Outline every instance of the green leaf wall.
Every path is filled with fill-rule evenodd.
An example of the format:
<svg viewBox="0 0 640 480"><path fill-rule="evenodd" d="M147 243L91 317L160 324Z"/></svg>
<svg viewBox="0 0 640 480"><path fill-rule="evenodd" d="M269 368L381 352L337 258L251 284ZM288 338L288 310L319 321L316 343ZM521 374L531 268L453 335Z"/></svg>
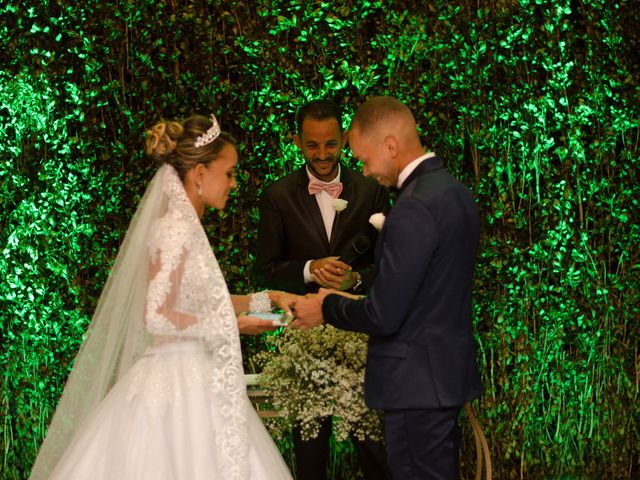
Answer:
<svg viewBox="0 0 640 480"><path fill-rule="evenodd" d="M472 188L481 209L483 235L476 276L474 318L485 393L474 405L492 449L495 478L634 478L640 475L640 409L638 163L640 135L640 8L635 1L567 0L423 1L356 1L312 2L272 0L218 2L201 0L4 1L0 6L0 348L0 479L26 478L124 232L154 167L141 154L144 129L158 119L213 112L241 144L240 188L225 212L207 214L204 222L233 292L252 290L251 267L256 246L257 200L263 186L302 163L291 140L296 108L308 99L327 96L343 105L347 118L368 95L391 94L406 102L415 113L426 146L438 152L449 169ZM465 478L472 478L475 453L470 429L462 416L465 434L461 459ZM358 478L348 447L334 468L346 478ZM245 358L265 347L259 339L244 339Z"/></svg>

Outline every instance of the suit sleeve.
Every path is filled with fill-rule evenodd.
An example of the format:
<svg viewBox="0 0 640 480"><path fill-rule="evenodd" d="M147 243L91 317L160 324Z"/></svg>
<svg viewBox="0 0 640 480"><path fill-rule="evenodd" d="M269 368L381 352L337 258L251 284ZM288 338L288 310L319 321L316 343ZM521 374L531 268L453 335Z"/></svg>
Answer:
<svg viewBox="0 0 640 480"><path fill-rule="evenodd" d="M257 283L267 288L283 290L301 294L305 293L304 277L303 272L305 261L288 260L286 255L287 239L282 215L273 195L268 188L262 194L259 206L259 220L257 253L255 269Z"/></svg>
<svg viewBox="0 0 640 480"><path fill-rule="evenodd" d="M339 328L379 336L391 335L399 330L411 309L421 285L425 280L427 270L437 243L437 234L435 222L425 205L414 197L402 201L402 205L397 205L387 219L382 235L381 255L378 265L378 272L369 296L361 300L351 300L338 295L330 295L325 298L322 309L325 321Z"/></svg>

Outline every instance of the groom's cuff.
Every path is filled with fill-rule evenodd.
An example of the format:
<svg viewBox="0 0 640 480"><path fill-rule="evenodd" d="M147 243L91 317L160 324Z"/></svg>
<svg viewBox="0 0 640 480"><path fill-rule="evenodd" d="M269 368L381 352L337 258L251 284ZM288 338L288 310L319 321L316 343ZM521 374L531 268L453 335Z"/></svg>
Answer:
<svg viewBox="0 0 640 480"><path fill-rule="evenodd" d="M351 300L339 294L329 294L323 299L322 306L322 310L324 321L339 328L345 326L341 320L345 312L344 311L345 305L351 302Z"/></svg>

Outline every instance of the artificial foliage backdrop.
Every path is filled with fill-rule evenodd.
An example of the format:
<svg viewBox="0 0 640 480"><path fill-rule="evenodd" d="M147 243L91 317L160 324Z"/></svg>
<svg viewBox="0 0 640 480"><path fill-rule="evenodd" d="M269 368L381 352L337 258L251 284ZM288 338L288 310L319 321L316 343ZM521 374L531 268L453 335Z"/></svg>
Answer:
<svg viewBox="0 0 640 480"><path fill-rule="evenodd" d="M327 96L341 104L348 118L368 95L391 94L406 102L415 114L427 148L437 151L449 169L472 188L480 207L483 229L476 278L474 320L485 393L474 405L491 445L495 478L636 478L640 473L640 336L638 186L640 91L640 8L635 0L352 1L258 0L254 1L154 0L4 0L0 6L0 367L0 479L26 479L124 232L154 168L141 154L144 129L158 119L213 112L240 143L239 189L224 212L210 212L203 219L232 291L252 291L251 265L256 247L257 200L263 186L301 163L292 141L295 110L308 99ZM472 478L475 453L467 426L461 456L464 477ZM332 469L346 479L358 476L352 457L336 455ZM244 339L245 359L266 347L260 339ZM283 453L290 462L290 444L282 443Z"/></svg>

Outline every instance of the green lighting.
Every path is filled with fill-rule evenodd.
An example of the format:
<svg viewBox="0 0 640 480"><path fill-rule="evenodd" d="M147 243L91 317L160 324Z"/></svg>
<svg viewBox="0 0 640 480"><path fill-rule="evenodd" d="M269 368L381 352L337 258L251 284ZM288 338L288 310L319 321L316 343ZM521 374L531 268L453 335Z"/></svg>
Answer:
<svg viewBox="0 0 640 480"><path fill-rule="evenodd" d="M291 138L296 108L310 98L328 96L342 104L347 118L368 95L393 94L413 108L427 148L437 151L451 171L473 188L483 219L483 238L476 275L474 316L485 393L475 407L491 446L495 478L632 478L640 474L640 346L639 204L640 64L638 57L640 10L631 1L499 0L492 2L393 2L380 0L320 2L285 0L181 2L22 2L6 0L0 10L0 186L0 369L0 479L26 479L116 251L153 167L141 155L143 130L157 119L212 112L240 142L240 186L225 212L207 214L204 221L232 292L254 290L251 269L256 245L257 199L264 186L302 163ZM358 478L351 448L337 443L332 469L346 478ZM470 429L463 418L462 468L467 479L473 475L475 453ZM246 370L254 368L251 358L267 347L264 339L244 338ZM283 441L283 454L291 461L291 444Z"/></svg>

